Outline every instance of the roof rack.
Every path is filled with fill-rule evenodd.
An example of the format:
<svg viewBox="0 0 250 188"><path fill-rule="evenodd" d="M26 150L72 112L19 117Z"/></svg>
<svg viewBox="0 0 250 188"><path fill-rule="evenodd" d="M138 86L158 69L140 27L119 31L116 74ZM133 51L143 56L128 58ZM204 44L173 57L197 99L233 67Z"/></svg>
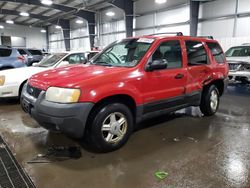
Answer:
<svg viewBox="0 0 250 188"><path fill-rule="evenodd" d="M149 34L149 36L159 35L170 34L176 34L176 36L183 36L183 33L181 32L165 32L161 33Z"/></svg>
<svg viewBox="0 0 250 188"><path fill-rule="evenodd" d="M214 39L213 36L194 36L196 37L203 38Z"/></svg>

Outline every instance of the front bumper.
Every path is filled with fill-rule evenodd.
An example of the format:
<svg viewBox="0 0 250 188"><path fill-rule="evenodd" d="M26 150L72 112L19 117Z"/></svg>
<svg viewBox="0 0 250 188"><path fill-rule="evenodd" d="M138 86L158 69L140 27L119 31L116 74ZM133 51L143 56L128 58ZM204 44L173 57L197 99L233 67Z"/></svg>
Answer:
<svg viewBox="0 0 250 188"><path fill-rule="evenodd" d="M81 138L83 135L88 116L91 110L95 103L82 103L66 104L62 104L50 102L45 100L45 92L43 91L40 93L37 99L32 96L28 93L25 84L21 97L21 104L25 112L29 113L41 126L49 130L54 130L59 131L68 135L75 138Z"/></svg>
<svg viewBox="0 0 250 188"><path fill-rule="evenodd" d="M243 82L241 81L249 82L250 84L250 72L244 71L230 71L228 77L229 77L229 81L232 82L240 81Z"/></svg>
<svg viewBox="0 0 250 188"><path fill-rule="evenodd" d="M4 86L0 86L0 98L7 98L18 97L19 93L19 86L17 85L2 85Z"/></svg>

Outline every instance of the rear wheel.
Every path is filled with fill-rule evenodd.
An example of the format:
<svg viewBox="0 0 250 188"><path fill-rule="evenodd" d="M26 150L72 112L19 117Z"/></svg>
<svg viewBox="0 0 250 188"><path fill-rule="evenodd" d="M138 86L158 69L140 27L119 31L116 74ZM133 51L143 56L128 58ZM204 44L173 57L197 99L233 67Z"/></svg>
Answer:
<svg viewBox="0 0 250 188"><path fill-rule="evenodd" d="M219 92L216 86L214 85L212 85L205 88L204 89L202 96L200 107L201 112L206 116L210 116L214 115L217 111L219 106L220 99Z"/></svg>
<svg viewBox="0 0 250 188"><path fill-rule="evenodd" d="M110 104L102 105L97 108L91 113L89 121L89 126L86 131L85 138L93 150L99 152L109 152L118 149L124 145L127 141L133 129L133 118L132 114L130 110L126 105L119 103Z"/></svg>

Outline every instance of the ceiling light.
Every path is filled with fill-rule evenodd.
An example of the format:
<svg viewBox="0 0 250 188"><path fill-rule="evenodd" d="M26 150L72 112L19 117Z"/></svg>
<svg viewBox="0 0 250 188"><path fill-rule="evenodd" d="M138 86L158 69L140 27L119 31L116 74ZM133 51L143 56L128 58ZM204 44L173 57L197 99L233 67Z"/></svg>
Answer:
<svg viewBox="0 0 250 188"><path fill-rule="evenodd" d="M79 24L83 24L83 20L76 20L76 23Z"/></svg>
<svg viewBox="0 0 250 188"><path fill-rule="evenodd" d="M20 15L26 17L30 16L29 15L29 13L25 12L20 12Z"/></svg>
<svg viewBox="0 0 250 188"><path fill-rule="evenodd" d="M106 15L111 17L115 15L115 13L111 11L110 11L106 13Z"/></svg>
<svg viewBox="0 0 250 188"><path fill-rule="evenodd" d="M57 29L61 29L61 26L57 25L54 27Z"/></svg>
<svg viewBox="0 0 250 188"><path fill-rule="evenodd" d="M40 32L42 33L46 33L46 30L45 29L41 29Z"/></svg>
<svg viewBox="0 0 250 188"><path fill-rule="evenodd" d="M168 1L166 0L155 0L155 3L160 4L166 3Z"/></svg>
<svg viewBox="0 0 250 188"><path fill-rule="evenodd" d="M14 21L10 20L6 20L6 23L10 24L14 24Z"/></svg>
<svg viewBox="0 0 250 188"><path fill-rule="evenodd" d="M41 3L45 5L52 5L53 3L53 1L51 0L41 0Z"/></svg>
<svg viewBox="0 0 250 188"><path fill-rule="evenodd" d="M0 25L0 29L4 29L4 26L2 25Z"/></svg>

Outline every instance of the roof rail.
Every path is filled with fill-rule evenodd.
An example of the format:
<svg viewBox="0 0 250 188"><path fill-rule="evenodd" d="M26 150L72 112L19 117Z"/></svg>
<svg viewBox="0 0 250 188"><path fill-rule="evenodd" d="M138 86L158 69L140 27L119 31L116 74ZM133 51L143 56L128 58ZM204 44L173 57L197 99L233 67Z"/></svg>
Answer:
<svg viewBox="0 0 250 188"><path fill-rule="evenodd" d="M170 34L176 34L176 36L183 36L183 33L181 32L165 32L161 33L149 34L149 36L159 35Z"/></svg>
<svg viewBox="0 0 250 188"><path fill-rule="evenodd" d="M250 45L250 43L244 43L241 45Z"/></svg>
<svg viewBox="0 0 250 188"><path fill-rule="evenodd" d="M196 37L203 38L214 39L213 36L194 36Z"/></svg>

